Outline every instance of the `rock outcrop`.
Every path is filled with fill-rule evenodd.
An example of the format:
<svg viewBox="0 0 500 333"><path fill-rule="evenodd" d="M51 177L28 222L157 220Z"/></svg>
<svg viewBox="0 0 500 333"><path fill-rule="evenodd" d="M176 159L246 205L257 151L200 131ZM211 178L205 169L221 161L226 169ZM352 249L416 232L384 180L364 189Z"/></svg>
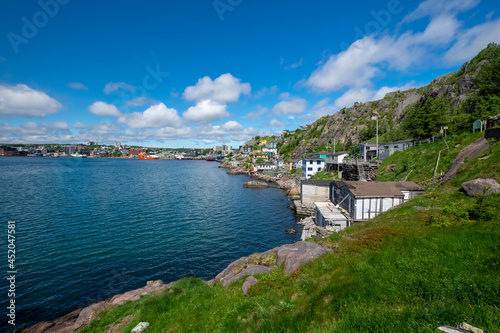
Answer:
<svg viewBox="0 0 500 333"><path fill-rule="evenodd" d="M455 159L450 168L441 181L440 185L444 184L455 177L459 168L465 163L466 159L470 160L471 159L479 155L482 151L490 146L490 143L483 137L466 147L462 149Z"/></svg>
<svg viewBox="0 0 500 333"><path fill-rule="evenodd" d="M251 276L249 276L245 281L242 287L243 294L246 296L248 295L248 289L252 286L258 283L259 282L255 277Z"/></svg>
<svg viewBox="0 0 500 333"><path fill-rule="evenodd" d="M293 244L287 244L267 251L263 253L254 254L248 257L241 258L231 263L220 273L212 280L208 281L209 286L219 282L226 288L233 283L244 277L267 273L284 263L284 270L287 275L291 274L302 265L332 250L314 243L300 241Z"/></svg>
<svg viewBox="0 0 500 333"><path fill-rule="evenodd" d="M475 197L482 195L489 195L495 193L500 193L500 184L494 179L476 179L463 183L462 186L463 190L470 196Z"/></svg>
<svg viewBox="0 0 500 333"><path fill-rule="evenodd" d="M164 289L172 287L176 282L165 284L160 280L155 281L148 281L145 287L114 296L110 301L104 301L93 304L83 309L76 310L67 315L55 320L51 322L42 322L23 330L22 333L71 333L80 329L89 323L97 314L105 309L123 304L128 301L133 301L138 300L141 296L152 293L161 293Z"/></svg>
<svg viewBox="0 0 500 333"><path fill-rule="evenodd" d="M251 181L246 183L245 184L244 182L243 187L248 188L268 188L269 186L269 184L261 182L255 181Z"/></svg>

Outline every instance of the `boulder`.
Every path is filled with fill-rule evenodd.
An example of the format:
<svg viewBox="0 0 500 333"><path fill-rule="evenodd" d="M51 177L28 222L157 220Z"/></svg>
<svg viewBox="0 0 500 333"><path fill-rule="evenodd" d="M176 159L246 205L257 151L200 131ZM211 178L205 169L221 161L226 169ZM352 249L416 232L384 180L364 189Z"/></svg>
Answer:
<svg viewBox="0 0 500 333"><path fill-rule="evenodd" d="M284 231L287 233L291 234L295 234L298 232L294 229L292 228L288 228Z"/></svg>
<svg viewBox="0 0 500 333"><path fill-rule="evenodd" d="M252 286L258 283L260 281L255 278L256 277L250 276L245 280L245 281L242 287L243 294L246 296L248 296L248 289Z"/></svg>
<svg viewBox="0 0 500 333"><path fill-rule="evenodd" d="M487 117L487 126L488 128L500 126L500 114L497 115L493 116L491 116Z"/></svg>
<svg viewBox="0 0 500 333"><path fill-rule="evenodd" d="M150 324L147 322L141 322L133 328L131 332L134 333L140 333L144 331Z"/></svg>
<svg viewBox="0 0 500 333"><path fill-rule="evenodd" d="M500 193L500 184L496 180L492 179L475 179L462 184L462 187L466 193L470 196L476 197L480 195L489 195L495 193Z"/></svg>
<svg viewBox="0 0 500 333"><path fill-rule="evenodd" d="M142 296L150 293L163 291L165 288L169 288L175 284L176 282L171 283L166 285L160 280L155 281L148 281L145 287L130 291L123 294L116 295L108 302L112 305L121 305L129 301L134 301L138 300Z"/></svg>
<svg viewBox="0 0 500 333"><path fill-rule="evenodd" d="M248 188L267 188L270 186L266 183L255 181L251 181L246 183L245 184L244 182L243 187Z"/></svg>
<svg viewBox="0 0 500 333"><path fill-rule="evenodd" d="M86 325L94 318L97 313L105 308L110 306L108 302L102 301L103 302L95 303L83 309L80 313L77 320L76 321L73 325L73 331L76 331Z"/></svg>
<svg viewBox="0 0 500 333"><path fill-rule="evenodd" d="M317 244L308 242L301 241L294 244L287 244L280 247L276 249L276 254L278 258L278 265L284 264L284 272L288 275L292 273L296 270L302 265L314 259L315 259L328 252L331 252L332 250Z"/></svg>
<svg viewBox="0 0 500 333"><path fill-rule="evenodd" d="M259 274L263 274L268 273L274 269L266 266L256 265L250 265L244 269L231 277L223 279L222 282L224 288L226 288L233 283L245 277L254 275Z"/></svg>

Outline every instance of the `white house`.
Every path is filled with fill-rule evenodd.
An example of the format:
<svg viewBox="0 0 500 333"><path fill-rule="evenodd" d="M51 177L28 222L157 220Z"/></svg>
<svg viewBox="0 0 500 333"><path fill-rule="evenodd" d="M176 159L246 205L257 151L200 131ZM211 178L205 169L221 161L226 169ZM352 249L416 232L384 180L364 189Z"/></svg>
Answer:
<svg viewBox="0 0 500 333"><path fill-rule="evenodd" d="M348 212L352 220L357 221L362 221L370 219L391 208L403 203L412 198L424 193L424 189L413 182L373 182L351 181L332 181L330 191L330 201L334 204L339 206Z"/></svg>
<svg viewBox="0 0 500 333"><path fill-rule="evenodd" d="M379 145L379 157L380 159L384 159L390 156L396 152L397 151L403 151L411 147L413 147L414 143L413 144L413 139L408 139L410 140L404 140L393 142L387 143L383 143Z"/></svg>
<svg viewBox="0 0 500 333"><path fill-rule="evenodd" d="M303 160L302 165L302 177L308 179L315 174L325 169L325 160L320 158L308 158Z"/></svg>
<svg viewBox="0 0 500 333"><path fill-rule="evenodd" d="M343 163L343 161L348 154L346 151L344 151L340 152L334 153L330 155L326 155L326 164L327 170L334 171L341 171L341 166Z"/></svg>

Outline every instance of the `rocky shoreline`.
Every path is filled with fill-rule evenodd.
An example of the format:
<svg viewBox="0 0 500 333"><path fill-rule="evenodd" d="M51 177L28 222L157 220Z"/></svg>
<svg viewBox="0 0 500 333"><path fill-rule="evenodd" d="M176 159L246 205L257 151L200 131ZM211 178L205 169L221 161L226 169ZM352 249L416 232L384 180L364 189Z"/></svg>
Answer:
<svg viewBox="0 0 500 333"><path fill-rule="evenodd" d="M280 189L284 190L289 198L292 200L296 200L300 199L300 183L298 179L288 174L280 174L275 177L271 177L258 172L251 172L243 167L235 167L228 165L221 164L219 168L231 169L226 174L233 175L244 175L256 180L263 181L269 183L275 183L278 187Z"/></svg>
<svg viewBox="0 0 500 333"><path fill-rule="evenodd" d="M246 295L249 287L259 282L253 275L268 273L284 264L284 273L289 275L296 271L300 266L333 250L315 243L301 241L294 244L286 244L261 253L256 253L247 257L243 257L231 263L213 279L205 283L211 286L220 283L225 289L233 283L246 277L245 283L242 288L242 292ZM23 333L73 333L87 325L103 311L124 304L129 301L137 301L142 296L150 294L162 294L167 288L172 293L172 288L178 281L165 284L160 280L155 281L148 281L145 287L116 295L110 299L95 303L85 308L76 310L62 317L50 322L41 322L22 330Z"/></svg>

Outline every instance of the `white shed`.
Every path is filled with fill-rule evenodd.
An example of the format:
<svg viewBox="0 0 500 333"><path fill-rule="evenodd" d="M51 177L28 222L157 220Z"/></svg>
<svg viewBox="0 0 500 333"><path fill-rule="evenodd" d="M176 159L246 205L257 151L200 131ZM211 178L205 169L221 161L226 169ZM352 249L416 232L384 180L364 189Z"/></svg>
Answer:
<svg viewBox="0 0 500 333"><path fill-rule="evenodd" d="M424 189L413 182L372 182L350 181L333 181L331 184L330 199L334 204L339 206L346 210L354 221L361 221L373 218L379 214L388 210L391 208L403 203L416 196L424 193Z"/></svg>

